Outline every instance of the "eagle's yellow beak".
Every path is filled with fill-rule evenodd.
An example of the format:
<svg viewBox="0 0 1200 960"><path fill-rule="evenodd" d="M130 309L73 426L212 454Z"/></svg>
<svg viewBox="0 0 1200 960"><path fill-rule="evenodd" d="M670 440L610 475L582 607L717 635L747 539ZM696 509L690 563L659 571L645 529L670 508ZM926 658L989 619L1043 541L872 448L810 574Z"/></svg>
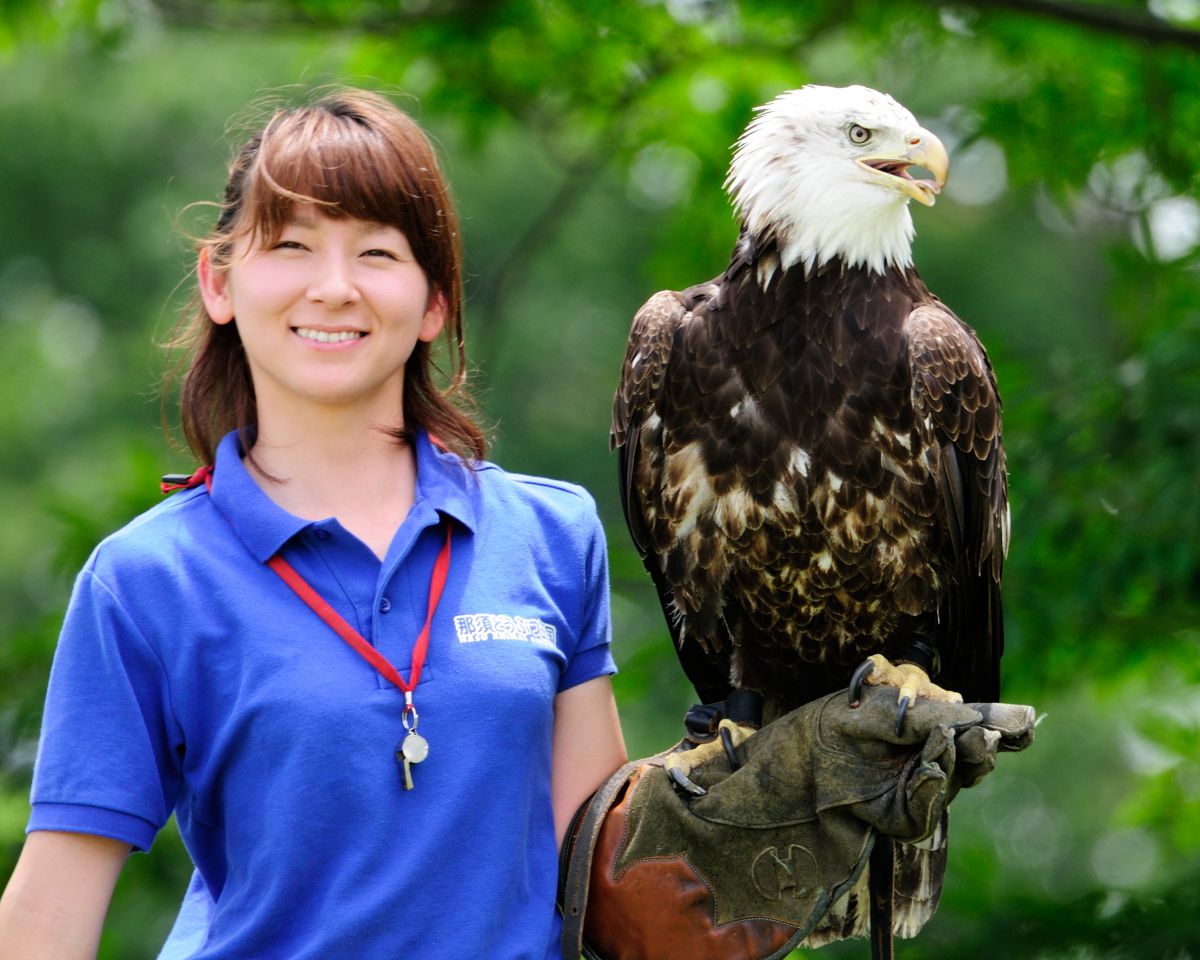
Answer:
<svg viewBox="0 0 1200 960"><path fill-rule="evenodd" d="M908 149L898 155L863 158L857 161L861 166L885 177L895 188L924 205L932 206L945 183L948 175L949 159L945 147L937 136L922 127L910 135L907 141ZM933 174L933 179L913 179L908 172L908 167L914 165L926 169Z"/></svg>

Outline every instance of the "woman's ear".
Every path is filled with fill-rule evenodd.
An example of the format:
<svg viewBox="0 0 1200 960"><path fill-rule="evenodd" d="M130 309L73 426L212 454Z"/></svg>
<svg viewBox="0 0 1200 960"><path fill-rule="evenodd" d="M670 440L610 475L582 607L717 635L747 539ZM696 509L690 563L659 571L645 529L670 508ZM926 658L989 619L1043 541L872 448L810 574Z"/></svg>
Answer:
<svg viewBox="0 0 1200 960"><path fill-rule="evenodd" d="M203 247L199 254L196 268L200 295L206 310L213 322L222 325L230 322L235 318L228 283L228 271L215 269L212 263L210 247Z"/></svg>
<svg viewBox="0 0 1200 960"><path fill-rule="evenodd" d="M431 289L429 300L418 335L418 339L423 342L432 342L439 336L443 329L447 318L448 306L445 298L441 292Z"/></svg>

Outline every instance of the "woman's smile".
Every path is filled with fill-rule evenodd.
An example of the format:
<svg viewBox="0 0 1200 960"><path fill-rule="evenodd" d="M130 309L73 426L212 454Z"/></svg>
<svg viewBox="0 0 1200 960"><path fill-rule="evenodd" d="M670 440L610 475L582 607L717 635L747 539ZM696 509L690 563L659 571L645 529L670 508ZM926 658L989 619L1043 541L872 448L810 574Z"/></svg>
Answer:
<svg viewBox="0 0 1200 960"><path fill-rule="evenodd" d="M324 345L331 344L342 344L361 339L368 335L364 331L354 330L331 330L309 327L291 327L292 331L300 337L306 340Z"/></svg>

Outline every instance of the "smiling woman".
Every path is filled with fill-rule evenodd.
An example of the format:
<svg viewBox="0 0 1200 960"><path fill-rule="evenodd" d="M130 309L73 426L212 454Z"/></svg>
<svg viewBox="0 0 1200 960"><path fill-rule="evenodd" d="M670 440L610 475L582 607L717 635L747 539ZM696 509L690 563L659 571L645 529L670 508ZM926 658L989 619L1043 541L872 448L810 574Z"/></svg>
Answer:
<svg viewBox="0 0 1200 960"><path fill-rule="evenodd" d="M545 958L558 955L557 850L571 814L625 756L612 695L606 550L594 503L578 486L510 474L485 461L483 431L456 403L464 368L458 228L431 146L413 121L380 96L343 90L273 117L234 160L217 226L197 251L197 294L179 339L192 350L182 389L184 428L202 467L178 494L101 543L79 576L56 652L34 780L29 840L0 904L0 958L92 958L114 881L130 848L145 850L173 812L196 869L162 957L195 960L273 956ZM442 335L450 348L448 383L436 378L432 349Z"/></svg>
<svg viewBox="0 0 1200 960"><path fill-rule="evenodd" d="M438 389L429 361L432 337L418 340L405 366L405 420L424 423L446 446L469 458L483 457L486 447L481 429L451 401L462 394L465 377L465 344L462 313L461 256L457 215L431 145L416 123L384 99L357 91L328 99L321 109L280 111L246 143L232 164L218 223L199 251L200 291L176 344L194 356L185 377L182 401L185 436L202 461L211 462L217 440L229 430L258 420L254 393L241 357L240 332L230 327L222 275L242 259L264 257L277 246L303 260L304 237L283 235L288 231L314 232L324 223L341 223L348 233L383 232L387 243L365 246L355 253L411 264L436 293L445 322L442 328L451 351L446 388ZM295 263L296 271L315 280L307 263ZM322 282L345 283L335 275ZM241 372L230 378L231 366Z"/></svg>

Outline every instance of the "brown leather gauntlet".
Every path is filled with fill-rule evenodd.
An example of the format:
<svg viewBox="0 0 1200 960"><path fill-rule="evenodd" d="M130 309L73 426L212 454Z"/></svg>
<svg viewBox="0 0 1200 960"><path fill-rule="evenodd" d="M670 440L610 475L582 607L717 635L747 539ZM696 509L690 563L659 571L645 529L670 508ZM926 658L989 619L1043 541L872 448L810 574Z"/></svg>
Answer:
<svg viewBox="0 0 1200 960"><path fill-rule="evenodd" d="M739 747L737 771L722 756L693 770L692 780L708 791L704 797L685 798L671 785L662 767L664 754L625 765L581 809L565 843L560 895L564 918L563 956L570 960L680 960L780 958L803 943L811 946L865 933L865 896L860 917L855 900L866 879L866 866L877 831L900 840L897 871L918 879L896 919L897 934L913 936L936 906L944 862L945 807L960 787L973 785L993 768L997 750L1021 750L1032 741L1034 710L1005 704L939 704L922 700L913 705L899 735L895 731L895 690L867 687L859 708L850 708L844 692L810 703L774 721Z"/></svg>

